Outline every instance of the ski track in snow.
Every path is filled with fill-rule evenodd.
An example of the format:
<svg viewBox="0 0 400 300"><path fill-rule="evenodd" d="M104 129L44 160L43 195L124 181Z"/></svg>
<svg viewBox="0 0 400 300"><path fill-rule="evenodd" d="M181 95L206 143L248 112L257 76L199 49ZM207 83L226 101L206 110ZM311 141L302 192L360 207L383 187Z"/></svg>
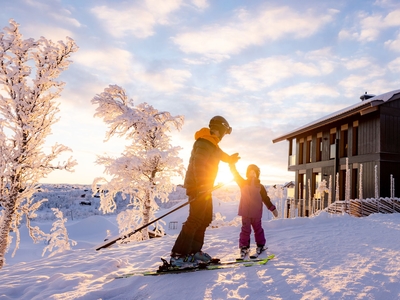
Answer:
<svg viewBox="0 0 400 300"><path fill-rule="evenodd" d="M73 249L50 258L40 256L45 245L32 244L22 226L22 244L14 259L8 252L6 265L0 272L0 299L181 299L400 299L400 214L377 214L362 218L357 218L346 215L330 215L324 212L315 217L269 220L268 211L264 210L263 226L266 234L268 248L266 255L273 253L277 256L264 266L246 267L158 276L135 276L124 279L113 279L114 276L139 270L157 269L161 262L160 257L167 258L180 229L166 231L168 236L141 242L115 246L97 251L93 250L104 238L106 229L115 230L115 217L94 216L74 222L67 227L71 238L79 242ZM238 256L238 237L241 226L236 221L236 225L207 229L204 250L213 256L219 257L223 260L231 260ZM236 216L237 202L216 202L215 210L227 216L225 221L233 220ZM167 217L166 224L170 220L178 220L180 225L186 218L188 210L183 209ZM255 246L252 236L252 251Z"/></svg>

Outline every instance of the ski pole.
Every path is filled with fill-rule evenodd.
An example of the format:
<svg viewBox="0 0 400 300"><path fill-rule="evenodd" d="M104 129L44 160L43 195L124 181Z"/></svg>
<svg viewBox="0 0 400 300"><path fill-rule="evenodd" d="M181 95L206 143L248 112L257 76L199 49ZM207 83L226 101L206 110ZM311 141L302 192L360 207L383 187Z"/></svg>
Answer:
<svg viewBox="0 0 400 300"><path fill-rule="evenodd" d="M96 251L100 250L101 249L106 248L110 246L118 241L129 237L161 219L170 214L178 210L196 200L198 198L194 198L191 200L186 202L165 214L138 228L133 231L123 235L110 240L106 240L105 242L100 245L96 247ZM231 181L224 183L220 183L212 188L206 191L207 192L212 192L233 181L232 179Z"/></svg>

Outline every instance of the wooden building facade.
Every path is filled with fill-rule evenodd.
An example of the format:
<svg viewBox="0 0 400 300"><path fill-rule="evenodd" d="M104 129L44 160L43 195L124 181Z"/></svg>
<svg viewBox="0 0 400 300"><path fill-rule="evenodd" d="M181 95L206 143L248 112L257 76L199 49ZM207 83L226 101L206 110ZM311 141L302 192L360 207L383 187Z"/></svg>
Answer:
<svg viewBox="0 0 400 300"><path fill-rule="evenodd" d="M320 182L325 179L329 184L329 177L332 182L332 202L336 197L336 174L339 174L339 200L345 200L346 160L350 171L350 199L358 199L360 195L360 181L362 185L362 198L375 198L375 185L379 197L389 197L391 193L391 175L393 176L395 194L400 195L400 89L377 96L369 95L361 95L360 102L310 123L284 135L273 139L273 143L287 140L289 145L288 158L288 171L295 171L295 199L307 199L316 197L315 192ZM328 195L324 194L322 201L326 203ZM310 209L307 206L304 211L307 216ZM359 178L362 164L362 179Z"/></svg>

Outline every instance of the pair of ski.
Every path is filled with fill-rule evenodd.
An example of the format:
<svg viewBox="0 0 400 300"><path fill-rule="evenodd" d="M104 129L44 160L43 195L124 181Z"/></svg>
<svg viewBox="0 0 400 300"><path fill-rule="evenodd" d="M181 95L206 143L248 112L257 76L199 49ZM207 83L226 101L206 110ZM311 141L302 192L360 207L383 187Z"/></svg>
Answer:
<svg viewBox="0 0 400 300"><path fill-rule="evenodd" d="M142 271L134 272L121 275L114 278L116 279L125 278L142 275L143 276L157 276L167 274L176 274L190 272L194 272L208 270L218 270L230 268L244 267L248 267L260 265L264 265L276 255L272 254L265 258L245 259L238 259L231 261L225 261L221 262L218 259L214 260L207 264L201 264L197 267L187 268L182 269L172 267L165 259L161 258L164 264L160 266L158 270L154 271L155 270Z"/></svg>

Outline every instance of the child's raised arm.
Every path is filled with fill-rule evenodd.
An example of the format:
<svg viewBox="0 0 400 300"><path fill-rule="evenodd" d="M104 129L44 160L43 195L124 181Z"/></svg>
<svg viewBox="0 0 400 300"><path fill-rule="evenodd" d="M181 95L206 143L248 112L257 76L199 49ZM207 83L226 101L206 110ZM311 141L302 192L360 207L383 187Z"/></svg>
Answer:
<svg viewBox="0 0 400 300"><path fill-rule="evenodd" d="M239 173L236 168L235 163L231 163L230 165L229 163L230 170L233 176L235 181L239 186L240 187L244 184L245 180Z"/></svg>

